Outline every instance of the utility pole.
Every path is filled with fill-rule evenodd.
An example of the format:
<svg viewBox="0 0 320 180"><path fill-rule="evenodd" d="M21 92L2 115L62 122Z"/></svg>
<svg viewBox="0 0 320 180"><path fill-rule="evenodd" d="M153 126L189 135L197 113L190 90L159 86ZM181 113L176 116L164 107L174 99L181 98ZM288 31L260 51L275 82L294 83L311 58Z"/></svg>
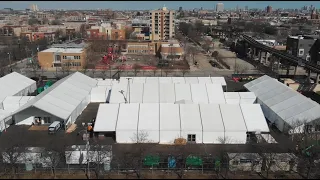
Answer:
<svg viewBox="0 0 320 180"><path fill-rule="evenodd" d="M10 52L8 53L6 54L8 54L9 62L9 67L11 67L11 56Z"/></svg>
<svg viewBox="0 0 320 180"><path fill-rule="evenodd" d="M133 78L126 78L128 81L128 86L129 100L129 105L130 103L130 80Z"/></svg>

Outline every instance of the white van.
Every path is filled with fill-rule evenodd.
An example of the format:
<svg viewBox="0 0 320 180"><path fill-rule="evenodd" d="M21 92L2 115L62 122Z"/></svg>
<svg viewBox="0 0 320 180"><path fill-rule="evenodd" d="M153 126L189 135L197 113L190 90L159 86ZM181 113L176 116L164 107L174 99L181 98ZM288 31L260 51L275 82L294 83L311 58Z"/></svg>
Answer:
<svg viewBox="0 0 320 180"><path fill-rule="evenodd" d="M61 123L58 121L54 121L48 128L48 133L52 134L50 133L56 133L61 127Z"/></svg>

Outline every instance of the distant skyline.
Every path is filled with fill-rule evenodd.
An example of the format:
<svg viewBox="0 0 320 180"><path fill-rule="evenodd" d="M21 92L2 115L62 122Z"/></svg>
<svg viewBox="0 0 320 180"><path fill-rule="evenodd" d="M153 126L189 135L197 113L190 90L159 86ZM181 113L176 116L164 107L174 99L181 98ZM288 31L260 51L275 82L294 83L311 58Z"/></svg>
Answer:
<svg viewBox="0 0 320 180"><path fill-rule="evenodd" d="M223 3L225 9L229 9L238 7L243 9L246 5L250 8L254 8L265 9L269 4L274 9L281 8L285 8L298 9L304 6L308 6L313 5L316 9L320 8L320 1L0 1L0 8L10 8L18 10L23 10L30 7L31 4L35 4L38 6L39 10L44 9L70 9L74 10L89 9L102 9L125 10L149 10L161 8L165 5L169 9L178 9L180 6L184 9L188 9L199 8L203 7L203 9L213 9L217 3Z"/></svg>

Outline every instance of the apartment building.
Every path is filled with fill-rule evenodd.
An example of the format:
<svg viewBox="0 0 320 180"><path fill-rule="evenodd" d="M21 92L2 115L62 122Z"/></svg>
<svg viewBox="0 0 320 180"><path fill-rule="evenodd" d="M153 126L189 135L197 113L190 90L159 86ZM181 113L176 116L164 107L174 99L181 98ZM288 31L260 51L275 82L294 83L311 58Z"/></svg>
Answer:
<svg viewBox="0 0 320 180"><path fill-rule="evenodd" d="M111 32L111 40L124 40L126 39L125 34L125 30L123 29L112 29Z"/></svg>
<svg viewBox="0 0 320 180"><path fill-rule="evenodd" d="M301 57L301 58L306 60L307 61L311 60L310 59L309 51L312 46L316 40L317 37L309 36L289 36L287 39L286 47L286 51L291 54L297 57Z"/></svg>
<svg viewBox="0 0 320 180"><path fill-rule="evenodd" d="M175 11L171 10L169 10L165 7L161 8L163 9L155 10L150 12L150 39L155 41L162 40L167 40L173 38L174 38L175 34L174 30L175 28Z"/></svg>
<svg viewBox="0 0 320 180"><path fill-rule="evenodd" d="M86 59L85 50L82 48L50 48L43 51L39 52L38 53L38 57L39 65L44 69L57 68L66 67L72 69L82 69L86 64L85 57Z"/></svg>
<svg viewBox="0 0 320 180"><path fill-rule="evenodd" d="M53 41L55 37L55 32L51 31L49 32L20 32L20 36L21 38L26 37L31 41L33 42L34 41L40 40L45 38L49 41Z"/></svg>
<svg viewBox="0 0 320 180"><path fill-rule="evenodd" d="M147 42L128 42L127 45L127 54L132 54L149 55L155 55L156 53L155 43L149 41Z"/></svg>

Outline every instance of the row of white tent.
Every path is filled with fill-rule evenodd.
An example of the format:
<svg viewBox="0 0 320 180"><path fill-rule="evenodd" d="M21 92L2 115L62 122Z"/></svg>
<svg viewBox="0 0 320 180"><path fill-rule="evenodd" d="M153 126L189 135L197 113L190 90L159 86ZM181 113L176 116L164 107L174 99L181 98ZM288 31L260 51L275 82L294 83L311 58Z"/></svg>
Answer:
<svg viewBox="0 0 320 180"><path fill-rule="evenodd" d="M208 104L174 104L162 103L158 104L152 103L141 104L137 103L132 103L128 104L100 104L98 111L94 128L94 132L105 133L112 132L116 132L116 141L119 143L134 143L138 142L142 143L147 142L171 144L178 138L183 138L188 140L193 137L196 143L226 143L241 144L246 143L247 137L247 132L258 133L268 133L269 129L259 104Z"/></svg>
<svg viewBox="0 0 320 180"><path fill-rule="evenodd" d="M223 92L222 84L190 84L154 83L134 83L130 84L121 82L110 86L99 86L92 88L91 95L91 102L106 102L115 104L128 102L133 103L202 103L209 104L207 103L220 104L234 104L247 103L252 104L256 102L256 97L254 93L250 92Z"/></svg>
<svg viewBox="0 0 320 180"><path fill-rule="evenodd" d="M320 105L316 102L310 99L299 93L275 79L265 75L244 85L249 91L254 92L257 97L257 101L261 106L266 118L270 121L275 124L280 131L285 131L292 130L291 128L302 127L304 123L308 123L312 125L320 120ZM311 129L319 131L315 126ZM302 131L298 128L298 131Z"/></svg>

